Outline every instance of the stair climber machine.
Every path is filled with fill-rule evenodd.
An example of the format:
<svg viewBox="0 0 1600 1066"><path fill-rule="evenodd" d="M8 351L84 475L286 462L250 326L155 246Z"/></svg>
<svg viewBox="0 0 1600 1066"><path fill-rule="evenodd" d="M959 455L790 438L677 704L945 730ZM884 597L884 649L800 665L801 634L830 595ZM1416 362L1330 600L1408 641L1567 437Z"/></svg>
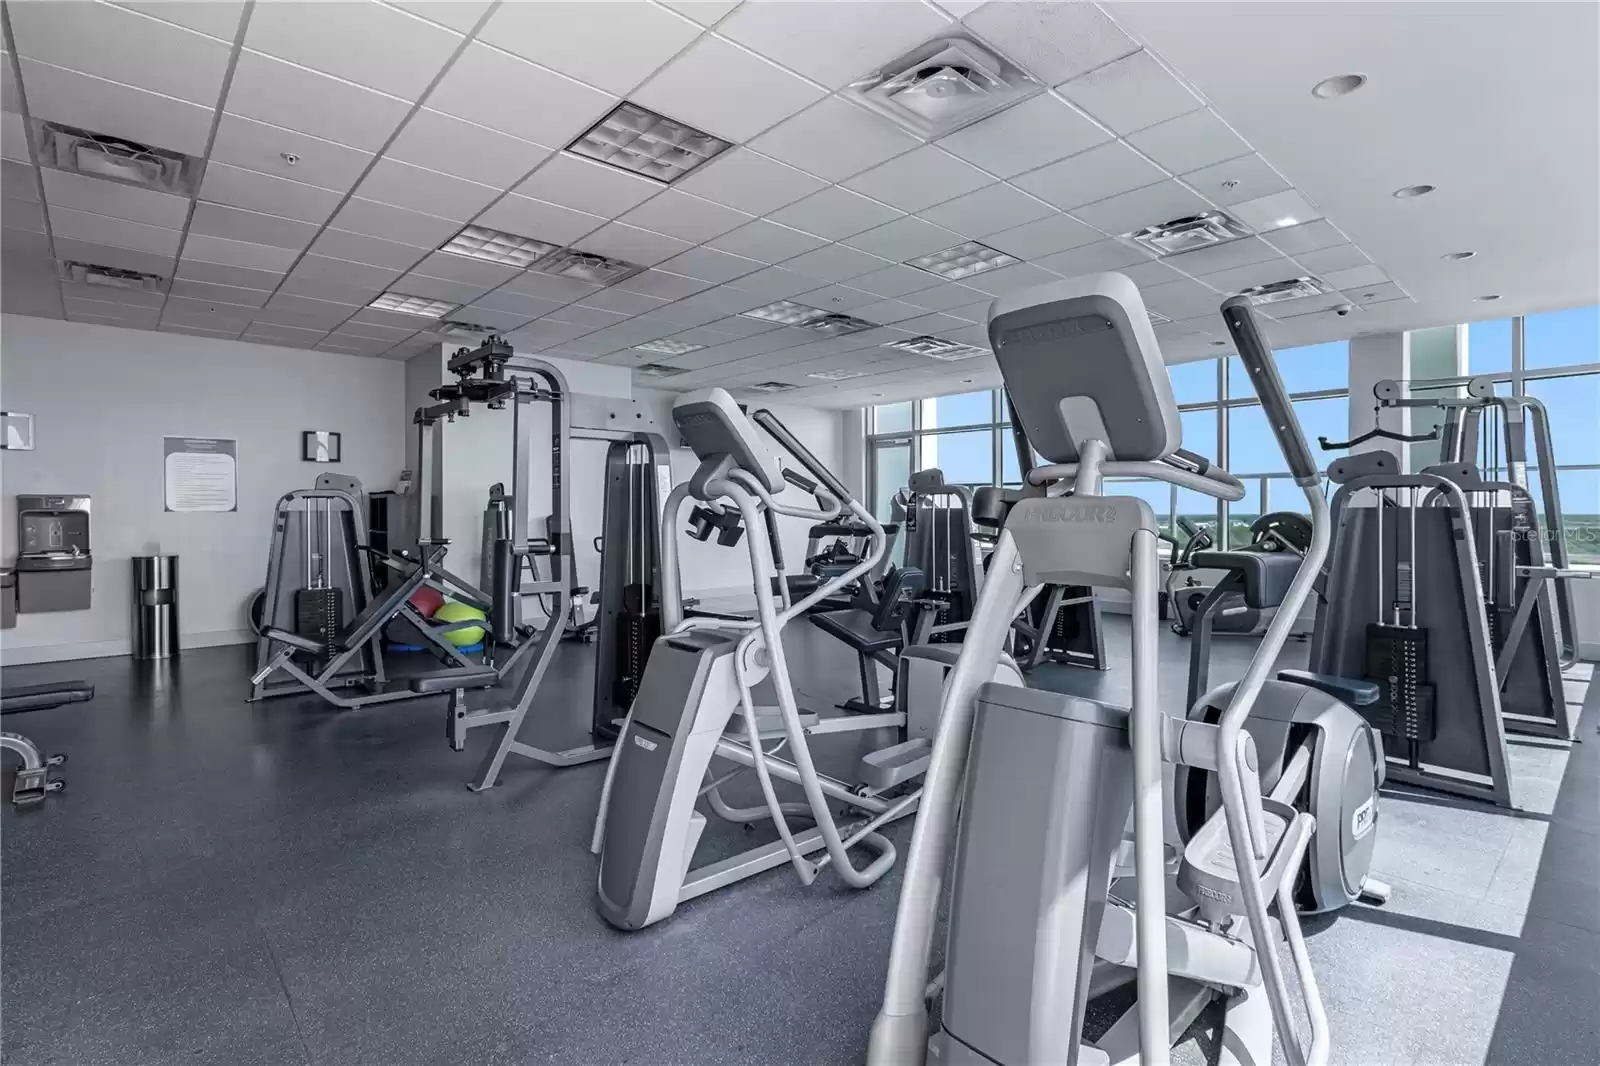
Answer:
<svg viewBox="0 0 1600 1066"><path fill-rule="evenodd" d="M1222 314L1308 505L1314 533L1306 555L1264 564L1276 581L1293 569L1278 610L1242 680L1205 695L1219 715L1177 716L1162 710L1157 687L1161 557L1155 516L1143 499L1102 494L1107 477L1154 479L1226 500L1243 498L1240 481L1184 448L1169 379L1139 292L1123 274L1099 274L998 298L988 314L991 344L1018 415L1046 463L1027 476L1045 494L1019 500L1009 513L945 695L905 869L882 1007L870 1033L869 1065L998 1066L1119 1063L1166 1066L1173 1045L1208 1006L1221 1004L1218 1062L1326 1064L1330 1048L1329 1026L1298 922L1295 888L1331 846L1342 875L1322 886L1330 905L1387 889L1365 876L1378 819L1370 741L1313 740L1327 715L1354 715L1339 697L1369 698L1372 684L1300 673L1274 674L1274 665L1329 547L1328 513L1318 474L1245 298L1228 299ZM1132 681L1129 705L988 682L1013 620L1042 588L1054 583L1123 588L1130 592ZM1164 840L1163 764L1214 778L1215 807L1172 849ZM1134 984L1134 1003L1092 1041L1083 1031L1090 999ZM1283 707L1315 706L1282 756L1261 738L1278 727ZM930 982L930 952L947 876L950 886L945 970ZM1291 982L1304 1002L1310 1039L1298 1035ZM940 1022L930 1035L927 998L942 992Z"/></svg>
<svg viewBox="0 0 1600 1066"><path fill-rule="evenodd" d="M591 849L599 856L598 909L605 920L625 931L642 928L672 915L679 903L789 862L806 884L831 865L850 886L864 889L879 880L895 861L895 849L878 829L915 811L921 791L910 787L921 775L931 751L932 725L896 712L822 717L798 710L782 639L783 628L822 600L867 575L883 556L886 537L875 517L767 410L746 416L724 389L716 388L679 397L672 411L681 436L702 462L690 480L671 491L661 525L663 633L651 651L637 698L622 726L605 778ZM681 606L677 537L678 515L689 498L697 502L696 515L735 513L746 529L757 609L755 619L685 617ZM792 602L783 578L776 515L830 523L846 513L871 529L866 553L856 565L827 579L805 598ZM819 773L813 762L807 736L885 728L900 729L903 741L863 756L855 784ZM736 824L771 818L779 839L720 861L693 865L708 816L697 808L702 797L711 813ZM722 787L749 768L754 770L765 804L743 809L730 806ZM815 509L782 503L775 497L788 483L815 496ZM807 474L780 467L756 426L798 461ZM751 692L770 676L778 706L756 707ZM841 827L828 808L831 799L860 814L860 820ZM803 802L779 799L775 777L801 790ZM851 856L858 846L871 853L862 867ZM790 829L791 818L809 823L802 832ZM919 708L923 715L937 714L936 703Z"/></svg>

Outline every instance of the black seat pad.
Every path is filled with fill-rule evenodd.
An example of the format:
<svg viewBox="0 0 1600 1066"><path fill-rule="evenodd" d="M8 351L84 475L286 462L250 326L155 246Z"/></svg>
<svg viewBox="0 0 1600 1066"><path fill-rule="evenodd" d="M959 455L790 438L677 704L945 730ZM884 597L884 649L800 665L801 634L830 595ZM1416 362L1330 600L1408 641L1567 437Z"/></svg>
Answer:
<svg viewBox="0 0 1600 1066"><path fill-rule="evenodd" d="M499 683L498 671L490 667L482 667L442 671L411 678L408 683L411 690L418 693L433 693L459 689L489 687Z"/></svg>
<svg viewBox="0 0 1600 1066"><path fill-rule="evenodd" d="M70 703L91 701L96 691L93 686L83 681L67 681L52 683L4 687L0 692L0 707L6 713L50 708Z"/></svg>
<svg viewBox="0 0 1600 1066"><path fill-rule="evenodd" d="M1276 607L1281 604L1302 562L1301 556L1288 552L1236 551L1209 550L1194 553L1190 560L1196 569L1218 569L1240 574L1244 581L1243 597L1247 606L1260 609Z"/></svg>
<svg viewBox="0 0 1600 1066"><path fill-rule="evenodd" d="M812 623L859 651L868 654L898 648L902 642L899 630L880 630L875 627L873 613L863 609L848 609L811 615Z"/></svg>

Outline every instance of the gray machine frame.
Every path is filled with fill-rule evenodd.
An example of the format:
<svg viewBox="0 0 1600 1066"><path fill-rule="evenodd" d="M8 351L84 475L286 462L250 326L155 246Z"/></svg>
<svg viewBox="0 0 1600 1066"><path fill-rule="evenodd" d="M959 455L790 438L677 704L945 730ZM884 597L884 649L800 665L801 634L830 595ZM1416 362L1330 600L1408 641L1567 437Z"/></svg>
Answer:
<svg viewBox="0 0 1600 1066"><path fill-rule="evenodd" d="M1006 519L979 602L948 685L904 876L884 994L869 1045L868 1066L921 1066L933 1043L946 1066L1111 1061L1166 1066L1172 1040L1216 997L1228 999L1222 1046L1266 1066L1275 1029L1290 1064L1327 1062L1328 1025L1293 906L1293 884L1315 829L1315 819L1262 792L1246 724L1330 544L1320 480L1246 300L1226 302L1223 314L1314 519L1314 540L1254 658L1216 724L1167 719L1157 698L1160 553L1155 517L1142 499L1100 495L1104 477L1151 477L1224 499L1243 498L1242 483L1184 450L1167 375L1137 288L1123 275L1095 275L997 299L990 311L990 338L1005 377L1030 368L1031 387L1017 398L1018 416L1048 463L1028 476L1051 495L1020 501ZM1049 583L1127 588L1132 602L1133 699L1127 708L1038 690L1006 690L985 683L1015 616ZM1210 926L1168 916L1162 780L1164 759L1216 773L1222 808L1186 846L1178 880ZM1138 1002L1094 1047L1082 1042L1081 1029L1097 957L1135 974ZM941 1029L928 1041L929 957L951 846L956 845ZM1109 882L1131 806L1133 907L1111 896ZM1310 1043L1301 1047L1278 945L1286 941L1310 1021ZM1044 785L1022 809L999 801L1020 779Z"/></svg>

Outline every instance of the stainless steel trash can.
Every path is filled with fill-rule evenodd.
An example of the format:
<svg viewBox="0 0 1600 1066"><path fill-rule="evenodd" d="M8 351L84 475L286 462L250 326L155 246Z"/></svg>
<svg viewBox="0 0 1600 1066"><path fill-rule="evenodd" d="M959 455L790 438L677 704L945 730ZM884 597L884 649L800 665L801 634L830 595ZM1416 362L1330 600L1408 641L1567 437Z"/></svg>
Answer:
<svg viewBox="0 0 1600 1066"><path fill-rule="evenodd" d="M132 658L149 660L169 658L179 652L178 580L178 557L174 555L133 556L133 625Z"/></svg>

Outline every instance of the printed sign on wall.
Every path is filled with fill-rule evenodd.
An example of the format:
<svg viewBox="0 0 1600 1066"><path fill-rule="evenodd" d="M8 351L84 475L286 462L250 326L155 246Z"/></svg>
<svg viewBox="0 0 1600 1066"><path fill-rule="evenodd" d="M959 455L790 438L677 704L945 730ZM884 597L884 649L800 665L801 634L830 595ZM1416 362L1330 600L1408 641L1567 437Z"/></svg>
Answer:
<svg viewBox="0 0 1600 1066"><path fill-rule="evenodd" d="M237 512L237 440L170 436L164 438L164 509L168 512Z"/></svg>

